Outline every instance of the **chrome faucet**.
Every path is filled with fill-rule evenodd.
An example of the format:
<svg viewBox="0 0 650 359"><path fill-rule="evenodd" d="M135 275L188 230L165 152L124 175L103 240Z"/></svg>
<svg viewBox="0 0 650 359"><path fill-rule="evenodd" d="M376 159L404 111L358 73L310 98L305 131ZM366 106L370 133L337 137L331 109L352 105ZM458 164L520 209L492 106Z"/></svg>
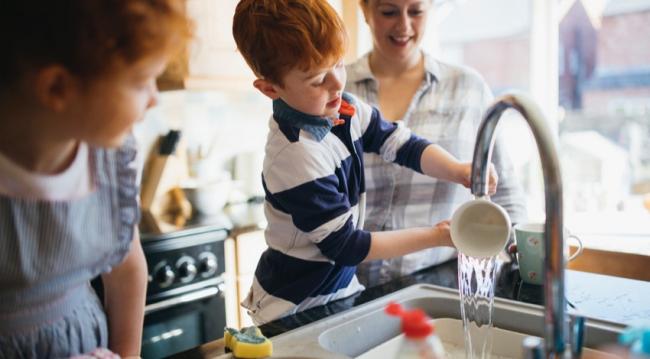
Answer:
<svg viewBox="0 0 650 359"><path fill-rule="evenodd" d="M544 274L543 275L545 308L544 315L544 357L549 358L563 358L567 355L568 331L564 280L565 266L563 227L563 203L560 165L553 137L546 124L545 119L539 107L528 97L520 93L503 95L488 109L478 131L473 158L471 180L471 192L478 197L487 195L488 168L491 158L496 128L503 112L508 109L516 109L527 122L535 138L540 156L545 186L545 209L546 213Z"/></svg>

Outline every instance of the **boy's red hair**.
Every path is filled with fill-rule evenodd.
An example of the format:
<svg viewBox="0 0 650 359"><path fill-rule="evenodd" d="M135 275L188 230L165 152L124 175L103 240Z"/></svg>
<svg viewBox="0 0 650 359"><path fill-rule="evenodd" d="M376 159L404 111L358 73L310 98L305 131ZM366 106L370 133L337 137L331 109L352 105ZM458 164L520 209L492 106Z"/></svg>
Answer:
<svg viewBox="0 0 650 359"><path fill-rule="evenodd" d="M290 70L295 67L305 71L321 66L326 66L343 57L347 44L347 35L342 20L326 0L241 0L237 6L233 22L233 35L239 50L250 67L257 76L276 84L282 85L282 77Z"/></svg>

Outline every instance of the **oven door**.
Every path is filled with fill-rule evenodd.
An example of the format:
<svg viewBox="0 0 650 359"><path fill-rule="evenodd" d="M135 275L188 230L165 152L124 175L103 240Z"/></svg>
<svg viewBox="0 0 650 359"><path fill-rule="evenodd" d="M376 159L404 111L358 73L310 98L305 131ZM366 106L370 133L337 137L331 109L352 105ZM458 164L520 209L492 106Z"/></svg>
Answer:
<svg viewBox="0 0 650 359"><path fill-rule="evenodd" d="M193 348L210 341L223 337L224 329L226 324L224 295L218 286L211 286L154 303L146 305L145 314L141 356L145 358L162 358Z"/></svg>

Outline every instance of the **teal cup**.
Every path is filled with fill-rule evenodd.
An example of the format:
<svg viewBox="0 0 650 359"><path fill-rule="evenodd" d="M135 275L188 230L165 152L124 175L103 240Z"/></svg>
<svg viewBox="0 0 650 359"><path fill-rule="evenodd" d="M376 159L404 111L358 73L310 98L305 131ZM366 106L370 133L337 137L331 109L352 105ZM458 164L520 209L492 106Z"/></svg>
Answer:
<svg viewBox="0 0 650 359"><path fill-rule="evenodd" d="M544 240L544 223L519 223L514 226L515 239L517 247L517 257L519 264L519 270L522 280L527 283L538 285L543 284ZM583 244L579 237L572 234L565 228L564 236L565 240L565 255L567 262L572 260L582 253L583 249ZM570 238L577 242L577 251L570 256L567 243Z"/></svg>

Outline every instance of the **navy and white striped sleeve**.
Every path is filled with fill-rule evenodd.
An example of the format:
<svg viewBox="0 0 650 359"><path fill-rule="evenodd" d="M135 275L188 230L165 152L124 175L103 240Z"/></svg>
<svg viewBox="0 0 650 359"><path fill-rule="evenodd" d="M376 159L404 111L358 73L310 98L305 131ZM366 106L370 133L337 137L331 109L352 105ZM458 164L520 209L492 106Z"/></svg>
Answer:
<svg viewBox="0 0 650 359"><path fill-rule="evenodd" d="M308 149L296 144L291 151L285 151L274 159L273 164L264 172L264 181L267 191L267 199L274 208L291 216L293 225L308 236L318 247L323 255L334 262L344 265L355 265L363 261L369 252L370 244L370 233L355 228L352 217L352 208L358 204L351 203L336 172L341 170L325 154L313 148Z"/></svg>
<svg viewBox="0 0 650 359"><path fill-rule="evenodd" d="M431 143L427 140L411 133L410 129L406 128L401 121L393 123L385 120L378 109L358 101L357 108L361 110L358 113L362 126L363 133L362 137L364 152L370 152L378 154L388 162L393 162L412 169L418 172L422 173L421 164L421 157L424 150Z"/></svg>

